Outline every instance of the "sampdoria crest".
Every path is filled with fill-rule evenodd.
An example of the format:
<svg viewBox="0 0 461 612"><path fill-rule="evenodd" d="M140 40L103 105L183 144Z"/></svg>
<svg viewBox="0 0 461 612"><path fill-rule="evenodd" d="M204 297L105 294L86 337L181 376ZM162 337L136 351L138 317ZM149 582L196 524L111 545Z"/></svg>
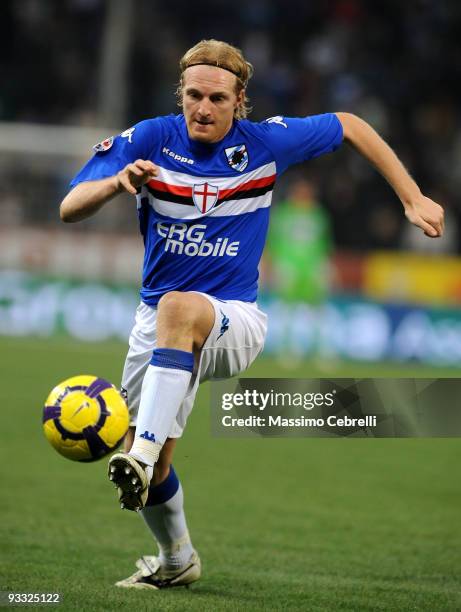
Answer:
<svg viewBox="0 0 461 612"><path fill-rule="evenodd" d="M249 161L249 157L247 149L245 144L241 144L233 147L226 148L225 153L229 164L235 171L242 172L247 166Z"/></svg>

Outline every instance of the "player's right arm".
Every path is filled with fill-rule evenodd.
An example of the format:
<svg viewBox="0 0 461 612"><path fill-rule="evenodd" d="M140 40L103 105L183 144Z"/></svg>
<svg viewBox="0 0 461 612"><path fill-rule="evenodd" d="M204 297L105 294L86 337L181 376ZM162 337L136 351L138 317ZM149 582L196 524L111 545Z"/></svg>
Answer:
<svg viewBox="0 0 461 612"><path fill-rule="evenodd" d="M105 204L121 193L126 192L136 196L137 188L148 182L158 174L158 169L151 161L139 159L131 163L127 164L123 169L113 176L97 180L82 182L78 184L69 192L60 205L60 217L63 222L77 222L92 216Z"/></svg>
<svg viewBox="0 0 461 612"><path fill-rule="evenodd" d="M60 217L65 222L75 222L88 218L119 194L125 192L136 196L138 188L148 182L158 174L158 167L151 161L153 151L157 143L161 141L164 135L163 118L158 118L143 120L115 137L108 138L93 147L95 154L80 170L71 182L72 189L63 200L60 206Z"/></svg>

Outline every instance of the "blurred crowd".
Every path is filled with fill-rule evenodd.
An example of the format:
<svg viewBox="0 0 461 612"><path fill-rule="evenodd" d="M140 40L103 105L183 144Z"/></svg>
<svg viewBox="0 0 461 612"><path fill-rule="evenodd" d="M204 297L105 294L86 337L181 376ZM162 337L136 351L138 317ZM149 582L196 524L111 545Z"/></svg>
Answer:
<svg viewBox="0 0 461 612"><path fill-rule="evenodd" d="M329 217L334 242L338 247L356 249L385 248L437 249L449 252L461 252L461 91L461 47L458 34L461 24L461 4L455 0L378 0L370 3L365 0L212 0L175 0L46 0L2 0L0 7L0 120L93 126L99 123L102 51L111 4L122 1L131 5L129 55L124 79L127 96L120 129L149 116L177 112L174 95L178 60L185 50L202 38L220 38L240 46L256 69L248 92L254 108L251 118L258 121L275 114L298 116L333 111L350 111L369 121L396 150L425 192L446 207L448 232L444 241L430 241L407 226L398 201L383 179L356 154L345 149L308 165L308 178L316 183L317 197ZM288 172L279 189L278 200L286 199L292 177Z"/></svg>

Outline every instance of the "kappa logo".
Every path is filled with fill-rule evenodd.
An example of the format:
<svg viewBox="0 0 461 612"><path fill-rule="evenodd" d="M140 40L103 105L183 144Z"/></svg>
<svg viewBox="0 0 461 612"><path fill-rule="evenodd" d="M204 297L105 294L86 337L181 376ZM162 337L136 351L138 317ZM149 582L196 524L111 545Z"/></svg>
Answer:
<svg viewBox="0 0 461 612"><path fill-rule="evenodd" d="M220 332L220 334L217 339L218 340L222 337L224 333L228 331L230 322L230 320L222 310L220 310L222 317Z"/></svg>
<svg viewBox="0 0 461 612"><path fill-rule="evenodd" d="M284 128L288 128L288 125L283 121L284 117L282 116L273 116L275 117L271 117L265 120L268 123L275 123L275 124L283 126Z"/></svg>
<svg viewBox="0 0 461 612"><path fill-rule="evenodd" d="M207 183L194 184L192 192L192 199L199 212L203 214L207 213L213 209L218 200L219 192L219 188L206 182Z"/></svg>
<svg viewBox="0 0 461 612"><path fill-rule="evenodd" d="M108 138L93 146L93 150L96 152L104 152L108 150L112 147L114 141L114 137L112 136Z"/></svg>
<svg viewBox="0 0 461 612"><path fill-rule="evenodd" d="M146 430L140 437L145 439L151 442L155 442L156 441L155 436L154 434L149 432Z"/></svg>
<svg viewBox="0 0 461 612"><path fill-rule="evenodd" d="M249 157L247 149L245 144L241 144L233 147L226 148L225 153L229 164L235 171L242 172L246 168L249 162Z"/></svg>
<svg viewBox="0 0 461 612"><path fill-rule="evenodd" d="M172 151L167 147L163 147L162 152L163 153L171 157L176 161L178 161L182 163L186 163L191 165L194 164L194 160L178 154Z"/></svg>
<svg viewBox="0 0 461 612"><path fill-rule="evenodd" d="M131 127L120 134L121 137L126 138L127 138L129 143L132 143L132 136L135 130L135 127Z"/></svg>

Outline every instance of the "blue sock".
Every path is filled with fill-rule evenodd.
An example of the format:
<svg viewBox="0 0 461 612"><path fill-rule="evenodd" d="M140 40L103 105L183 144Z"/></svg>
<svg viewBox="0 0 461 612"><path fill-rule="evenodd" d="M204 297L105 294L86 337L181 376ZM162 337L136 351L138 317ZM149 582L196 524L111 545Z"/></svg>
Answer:
<svg viewBox="0 0 461 612"><path fill-rule="evenodd" d="M151 484L149 488L149 494L145 506L152 506L162 504L166 502L174 496L178 490L180 484L175 471L172 465L170 465L170 470L166 479L158 485Z"/></svg>

